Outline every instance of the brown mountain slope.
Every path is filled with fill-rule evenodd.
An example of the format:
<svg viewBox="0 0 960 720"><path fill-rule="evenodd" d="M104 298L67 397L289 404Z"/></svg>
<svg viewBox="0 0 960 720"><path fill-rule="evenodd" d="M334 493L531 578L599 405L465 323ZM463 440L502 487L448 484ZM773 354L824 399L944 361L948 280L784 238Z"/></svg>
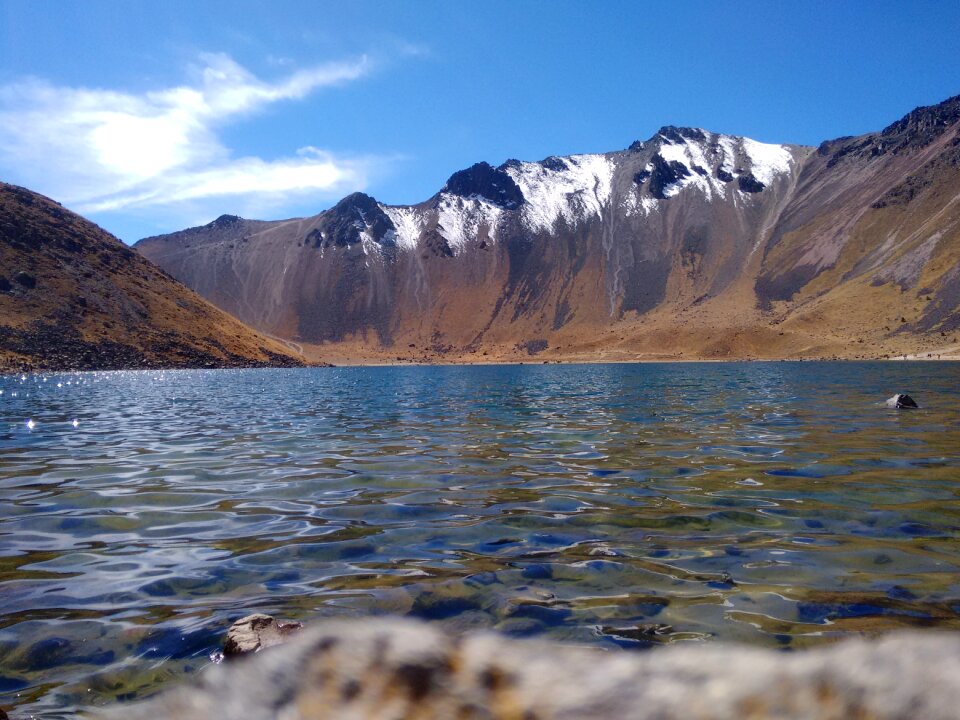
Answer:
<svg viewBox="0 0 960 720"><path fill-rule="evenodd" d="M883 357L950 344L960 323L958 200L960 193L960 97L912 113L878 133L826 142L818 148L767 144L692 128L664 127L650 139L613 153L548 158L535 164L511 160L496 168L483 163L453 174L439 194L416 206L388 206L357 193L315 217L276 222L257 222L226 216L206 226L141 241L135 247L193 289L259 329L321 348L335 360L595 359L785 357Z"/></svg>
<svg viewBox="0 0 960 720"><path fill-rule="evenodd" d="M906 353L912 341L929 349L954 344L960 328L960 97L935 106L917 109L879 133L824 143L804 169L796 196L766 250L763 268L757 280L758 297L788 328L823 327L875 352L889 344Z"/></svg>
<svg viewBox="0 0 960 720"><path fill-rule="evenodd" d="M105 369L151 367L222 367L301 364L300 360L282 344L262 336L196 295L102 229L45 197L19 187L0 183L0 373L32 369Z"/></svg>

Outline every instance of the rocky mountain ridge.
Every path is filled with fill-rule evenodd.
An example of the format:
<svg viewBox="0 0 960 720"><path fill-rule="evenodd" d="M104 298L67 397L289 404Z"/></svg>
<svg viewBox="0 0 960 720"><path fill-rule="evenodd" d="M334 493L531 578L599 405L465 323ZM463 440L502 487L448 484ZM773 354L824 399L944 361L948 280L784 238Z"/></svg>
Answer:
<svg viewBox="0 0 960 720"><path fill-rule="evenodd" d="M258 334L192 292L100 228L45 197L21 187L0 183L0 371L108 369L172 367L236 367L301 365L302 361L284 344Z"/></svg>
<svg viewBox="0 0 960 720"><path fill-rule="evenodd" d="M711 357L824 355L858 342L866 355L883 356L957 331L960 277L956 271L960 140L960 96L935 106L915 110L878 133L824 142L818 148L770 144L695 128L663 127L649 139L612 153L550 157L538 162L509 160L496 167L483 162L454 173L436 195L415 206L388 206L357 192L314 217L274 222L221 218L206 226L139 241L136 249L216 304L263 331L302 342L418 359L550 350L593 354L615 346L627 356L660 354Z"/></svg>

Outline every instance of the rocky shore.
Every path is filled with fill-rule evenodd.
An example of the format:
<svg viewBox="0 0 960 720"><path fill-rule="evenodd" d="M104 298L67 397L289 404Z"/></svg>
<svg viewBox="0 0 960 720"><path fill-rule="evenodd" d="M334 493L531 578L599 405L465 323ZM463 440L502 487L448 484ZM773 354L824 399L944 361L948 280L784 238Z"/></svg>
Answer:
<svg viewBox="0 0 960 720"><path fill-rule="evenodd" d="M104 339L97 342L86 341L75 328L67 324L61 325L38 323L28 328L20 329L0 327L0 374L42 371L70 371L156 369L287 367L303 367L304 363L294 357L277 353L264 347L260 349L265 359L260 360L229 352L222 348L220 355L181 341L175 336L152 343L142 343L140 347ZM9 354L7 358L2 357L5 350Z"/></svg>
<svg viewBox="0 0 960 720"><path fill-rule="evenodd" d="M858 638L807 651L791 653L720 644L680 644L641 653L607 652L541 641L511 640L488 632L452 638L433 625L407 620L380 619L325 623L303 631L285 631L267 616L253 616L236 625L231 637L252 653L204 672L189 686L177 687L145 701L108 708L93 714L102 720L197 720L211 718L243 718L250 720L314 718L387 719L442 718L540 720L546 719L683 718L803 718L832 719L955 718L960 704L960 635L949 633L897 633L877 639Z"/></svg>

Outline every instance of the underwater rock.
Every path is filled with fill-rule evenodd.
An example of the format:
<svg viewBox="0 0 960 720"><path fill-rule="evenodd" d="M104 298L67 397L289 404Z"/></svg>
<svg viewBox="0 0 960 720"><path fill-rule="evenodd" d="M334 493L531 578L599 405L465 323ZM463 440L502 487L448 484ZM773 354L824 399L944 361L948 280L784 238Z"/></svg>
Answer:
<svg viewBox="0 0 960 720"><path fill-rule="evenodd" d="M599 631L601 634L630 640L646 642L660 642L668 638L673 631L673 627L669 625L660 623L648 623L623 627L606 625L600 626Z"/></svg>
<svg viewBox="0 0 960 720"><path fill-rule="evenodd" d="M271 616L264 614L252 614L237 621L229 628L224 645L223 656L227 659L238 656L258 652L265 648L278 645L284 642L293 634L302 629L302 624L297 622L280 622Z"/></svg>
<svg viewBox="0 0 960 720"><path fill-rule="evenodd" d="M383 719L455 717L470 720L505 718L604 719L623 718L848 718L955 718L960 702L960 633L895 633L879 639L855 638L809 650L787 653L723 643L678 643L640 653L608 652L546 641L512 639L488 632L455 637L444 633L437 625L401 619L374 619L319 623L284 645L241 662L210 668L185 685L143 701L93 711L94 718L138 720L196 720L214 717L252 720L321 718ZM664 630L651 625L651 636Z"/></svg>
<svg viewBox="0 0 960 720"><path fill-rule="evenodd" d="M886 401L887 407L896 409L907 408L917 408L919 407L915 401L907 394L896 394Z"/></svg>
<svg viewBox="0 0 960 720"><path fill-rule="evenodd" d="M464 595L453 593L427 591L419 594L415 599L409 612L410 616L427 620L435 620L451 618L468 612L482 609L480 601L472 595Z"/></svg>

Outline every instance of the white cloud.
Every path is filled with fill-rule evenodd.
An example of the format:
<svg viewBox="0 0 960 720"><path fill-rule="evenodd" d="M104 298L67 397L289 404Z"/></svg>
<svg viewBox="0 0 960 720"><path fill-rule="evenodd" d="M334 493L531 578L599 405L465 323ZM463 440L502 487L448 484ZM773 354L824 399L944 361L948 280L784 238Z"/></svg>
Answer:
<svg viewBox="0 0 960 720"><path fill-rule="evenodd" d="M79 212L100 213L130 211L214 198L237 200L255 195L259 205L281 204L284 194L313 192L332 196L364 187L371 159L338 157L310 146L284 158L236 157L222 144L217 131L222 126L277 102L300 100L318 89L357 80L370 70L367 59L327 64L295 71L276 82L264 82L224 54L206 54L192 71L190 84L139 94L100 89L58 87L36 78L0 87L0 168L5 175L68 204Z"/></svg>
<svg viewBox="0 0 960 720"><path fill-rule="evenodd" d="M132 192L103 197L87 203L86 211L95 213L112 211L131 206L176 204L185 201L221 196L272 193L284 194L352 187L361 182L365 174L365 161L336 158L315 148L301 148L296 158L265 161L259 158L248 157L206 169L199 169L187 174L169 173L157 177L148 188L138 193Z"/></svg>

